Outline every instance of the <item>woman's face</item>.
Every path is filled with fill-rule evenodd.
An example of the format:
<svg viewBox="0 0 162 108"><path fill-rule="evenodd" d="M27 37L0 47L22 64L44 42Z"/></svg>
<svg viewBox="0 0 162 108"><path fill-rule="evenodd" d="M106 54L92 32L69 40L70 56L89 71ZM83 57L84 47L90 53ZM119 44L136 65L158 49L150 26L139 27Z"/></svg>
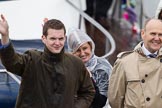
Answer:
<svg viewBox="0 0 162 108"><path fill-rule="evenodd" d="M89 62L90 57L91 59L92 49L90 43L86 42L88 43L85 43L78 48L78 50L73 54L76 56L80 57L85 64L88 60Z"/></svg>

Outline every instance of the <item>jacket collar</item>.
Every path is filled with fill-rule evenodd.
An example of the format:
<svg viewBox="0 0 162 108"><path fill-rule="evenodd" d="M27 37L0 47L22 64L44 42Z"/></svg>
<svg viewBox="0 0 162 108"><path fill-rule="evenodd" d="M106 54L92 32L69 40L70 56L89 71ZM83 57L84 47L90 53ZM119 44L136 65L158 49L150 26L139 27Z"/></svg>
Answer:
<svg viewBox="0 0 162 108"><path fill-rule="evenodd" d="M142 56L146 56L143 51L142 48L142 46L143 42L141 42L138 44L137 45L134 49L134 51L142 55Z"/></svg>
<svg viewBox="0 0 162 108"><path fill-rule="evenodd" d="M142 55L142 56L146 56L143 51L142 48L143 41L141 41L134 49L134 51ZM160 48L158 52L157 57L158 57L162 56L162 48Z"/></svg>
<svg viewBox="0 0 162 108"><path fill-rule="evenodd" d="M55 54L50 51L49 51L47 47L44 48L43 58L46 60L57 63L57 62L61 61L62 58L64 53L64 48L62 49L60 53Z"/></svg>

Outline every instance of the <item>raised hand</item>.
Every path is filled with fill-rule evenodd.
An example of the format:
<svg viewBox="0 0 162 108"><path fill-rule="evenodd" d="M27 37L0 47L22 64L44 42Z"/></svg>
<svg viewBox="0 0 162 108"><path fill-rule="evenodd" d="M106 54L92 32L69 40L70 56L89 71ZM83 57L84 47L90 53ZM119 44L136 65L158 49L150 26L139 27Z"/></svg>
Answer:
<svg viewBox="0 0 162 108"><path fill-rule="evenodd" d="M8 44L9 42L9 27L7 22L4 16L1 14L0 19L1 17L0 22L0 28L1 40L1 44L4 45Z"/></svg>
<svg viewBox="0 0 162 108"><path fill-rule="evenodd" d="M8 36L9 34L9 29L8 31L9 27L8 24L4 16L1 14L0 25L0 34L3 36Z"/></svg>
<svg viewBox="0 0 162 108"><path fill-rule="evenodd" d="M43 21L44 23L43 22L42 27L44 26L44 25L48 20L48 18L44 18Z"/></svg>

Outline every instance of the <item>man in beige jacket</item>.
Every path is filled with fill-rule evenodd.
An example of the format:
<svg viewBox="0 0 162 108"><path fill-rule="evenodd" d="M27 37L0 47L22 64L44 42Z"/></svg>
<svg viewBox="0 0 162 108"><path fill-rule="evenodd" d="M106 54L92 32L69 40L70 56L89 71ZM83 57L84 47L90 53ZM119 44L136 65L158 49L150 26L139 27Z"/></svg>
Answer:
<svg viewBox="0 0 162 108"><path fill-rule="evenodd" d="M143 41L138 44L133 51L129 51L120 53L118 56L118 58L115 63L113 69L110 79L108 94L110 106L113 108L161 108L162 106L162 47L161 49L162 43L162 21L157 19L149 19L144 26L144 28L141 32L141 36ZM151 53L154 56L150 56Z"/></svg>

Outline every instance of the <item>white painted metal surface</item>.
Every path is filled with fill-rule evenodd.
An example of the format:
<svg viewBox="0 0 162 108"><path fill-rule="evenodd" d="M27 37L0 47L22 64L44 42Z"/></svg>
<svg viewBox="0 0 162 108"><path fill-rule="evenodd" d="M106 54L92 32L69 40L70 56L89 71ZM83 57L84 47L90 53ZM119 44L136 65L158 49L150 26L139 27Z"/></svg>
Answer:
<svg viewBox="0 0 162 108"><path fill-rule="evenodd" d="M48 19L55 18L61 20L65 25L67 29L70 27L78 27L79 21L79 13L73 8L64 0L17 0L13 1L6 1L0 2L0 14L4 14L5 15L10 27L10 35L11 39L21 40L30 39L40 39L42 34L42 27L43 19L46 18L50 18ZM83 1L81 3L80 0L69 0L71 1L77 6L80 8L85 9L85 0L81 0ZM82 5L79 4L82 3Z"/></svg>

